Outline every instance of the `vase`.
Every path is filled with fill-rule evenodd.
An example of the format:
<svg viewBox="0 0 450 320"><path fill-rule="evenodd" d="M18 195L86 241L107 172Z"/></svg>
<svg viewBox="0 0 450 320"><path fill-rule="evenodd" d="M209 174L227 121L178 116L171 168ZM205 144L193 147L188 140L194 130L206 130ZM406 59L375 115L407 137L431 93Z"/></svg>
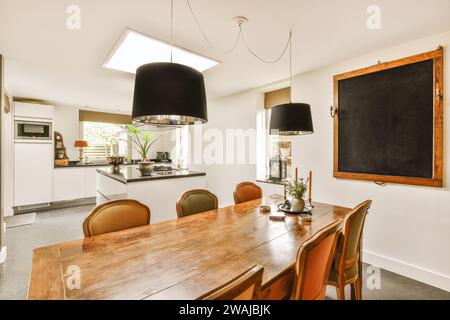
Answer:
<svg viewBox="0 0 450 320"><path fill-rule="evenodd" d="M108 163L112 165L111 169L112 171L112 173L116 174L120 173L120 165L124 163L125 161L125 157L119 156L111 156L107 158L108 162Z"/></svg>
<svg viewBox="0 0 450 320"><path fill-rule="evenodd" d="M291 210L296 211L303 211L303 210L305 207L305 202L303 198L298 199L296 198L292 198L291 203Z"/></svg>
<svg viewBox="0 0 450 320"><path fill-rule="evenodd" d="M144 160L144 161L139 162L139 170L142 176L148 176L152 175L153 169L153 162L147 161Z"/></svg>

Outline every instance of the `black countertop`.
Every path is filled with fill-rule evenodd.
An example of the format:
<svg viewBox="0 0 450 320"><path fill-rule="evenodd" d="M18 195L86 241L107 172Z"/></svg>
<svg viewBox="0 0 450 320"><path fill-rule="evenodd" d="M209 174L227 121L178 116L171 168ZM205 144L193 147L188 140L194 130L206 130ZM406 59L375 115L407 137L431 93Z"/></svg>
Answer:
<svg viewBox="0 0 450 320"><path fill-rule="evenodd" d="M71 163L67 166L63 166L55 165L54 167L55 169L68 168L78 168L95 167L106 167L111 165L107 163L91 163L83 164L75 163Z"/></svg>
<svg viewBox="0 0 450 320"><path fill-rule="evenodd" d="M70 161L68 166L63 166L55 165L54 167L55 169L64 168L75 168L96 167L105 167L110 166L112 165L105 162L95 162L83 164L79 164L79 162L75 161ZM167 161L161 161L156 159L151 161L158 165L171 165L172 161L171 160ZM122 165L124 166L133 165L136 165L136 163L126 163Z"/></svg>
<svg viewBox="0 0 450 320"><path fill-rule="evenodd" d="M279 185L283 186L284 184L288 182L289 181L278 181L266 179L258 179L255 181L262 183L272 184Z"/></svg>
<svg viewBox="0 0 450 320"><path fill-rule="evenodd" d="M150 176L141 176L137 165L130 165L128 166L121 166L121 173L112 173L110 168L101 168L97 169L97 172L115 180L125 184L130 183L144 181L183 178L201 176L206 176L206 173L186 170L179 171L175 170L169 173L170 174L165 173L155 172Z"/></svg>

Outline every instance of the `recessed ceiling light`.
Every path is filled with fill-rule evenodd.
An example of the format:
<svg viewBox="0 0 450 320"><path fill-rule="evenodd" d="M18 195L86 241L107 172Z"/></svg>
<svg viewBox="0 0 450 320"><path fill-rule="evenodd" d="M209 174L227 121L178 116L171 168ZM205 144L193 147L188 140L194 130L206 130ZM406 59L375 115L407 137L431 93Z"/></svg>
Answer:
<svg viewBox="0 0 450 320"><path fill-rule="evenodd" d="M138 67L145 64L155 62L170 62L170 44L129 29L127 29L120 39L105 63L103 67L111 69L118 70L135 74ZM173 46L173 62L183 64L189 66L202 72L218 64L218 61L205 57L178 47Z"/></svg>

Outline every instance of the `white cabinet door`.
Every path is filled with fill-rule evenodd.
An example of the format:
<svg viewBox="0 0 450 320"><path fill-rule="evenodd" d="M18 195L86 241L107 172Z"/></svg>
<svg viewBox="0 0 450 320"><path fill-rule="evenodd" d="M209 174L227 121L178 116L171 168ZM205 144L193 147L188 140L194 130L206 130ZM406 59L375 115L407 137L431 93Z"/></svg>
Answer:
<svg viewBox="0 0 450 320"><path fill-rule="evenodd" d="M97 167L91 168L87 167L89 168L86 168L86 184L85 188L86 192L85 196L86 198L95 197L97 192L96 183Z"/></svg>
<svg viewBox="0 0 450 320"><path fill-rule="evenodd" d="M53 162L52 164L53 144L48 144L16 143L14 147L15 151L14 156L14 205L18 206L47 203L52 201L53 180Z"/></svg>
<svg viewBox="0 0 450 320"><path fill-rule="evenodd" d="M86 176L84 168L59 168L54 170L54 201L60 201L80 199L85 198L85 184Z"/></svg>
<svg viewBox="0 0 450 320"><path fill-rule="evenodd" d="M14 107L14 111L15 117L35 118L46 119L53 119L53 106L49 105L18 102L15 102Z"/></svg>

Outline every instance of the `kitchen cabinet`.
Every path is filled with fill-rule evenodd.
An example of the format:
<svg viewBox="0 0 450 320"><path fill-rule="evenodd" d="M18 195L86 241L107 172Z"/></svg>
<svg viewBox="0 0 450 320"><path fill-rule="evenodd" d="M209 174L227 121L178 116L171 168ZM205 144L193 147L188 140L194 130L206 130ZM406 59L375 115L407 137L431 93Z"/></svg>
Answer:
<svg viewBox="0 0 450 320"><path fill-rule="evenodd" d="M97 190L96 185L97 169L98 167L89 167L85 169L86 174L85 185L85 197L88 198L92 197L96 197Z"/></svg>
<svg viewBox="0 0 450 320"><path fill-rule="evenodd" d="M96 170L100 167L69 167L65 168L54 168L54 201L66 201L96 197L97 193L96 180L97 179Z"/></svg>
<svg viewBox="0 0 450 320"><path fill-rule="evenodd" d="M52 201L53 181L53 165L51 157L53 150L53 145L50 143L15 143L14 148L14 206L21 206L48 203Z"/></svg>
<svg viewBox="0 0 450 320"><path fill-rule="evenodd" d="M60 201L80 199L85 198L86 190L86 172L85 168L69 168L65 169L55 169L54 176L54 201Z"/></svg>
<svg viewBox="0 0 450 320"><path fill-rule="evenodd" d="M39 104L19 102L14 102L14 113L16 118L26 118L49 119L53 119L53 115L54 109L52 105Z"/></svg>

